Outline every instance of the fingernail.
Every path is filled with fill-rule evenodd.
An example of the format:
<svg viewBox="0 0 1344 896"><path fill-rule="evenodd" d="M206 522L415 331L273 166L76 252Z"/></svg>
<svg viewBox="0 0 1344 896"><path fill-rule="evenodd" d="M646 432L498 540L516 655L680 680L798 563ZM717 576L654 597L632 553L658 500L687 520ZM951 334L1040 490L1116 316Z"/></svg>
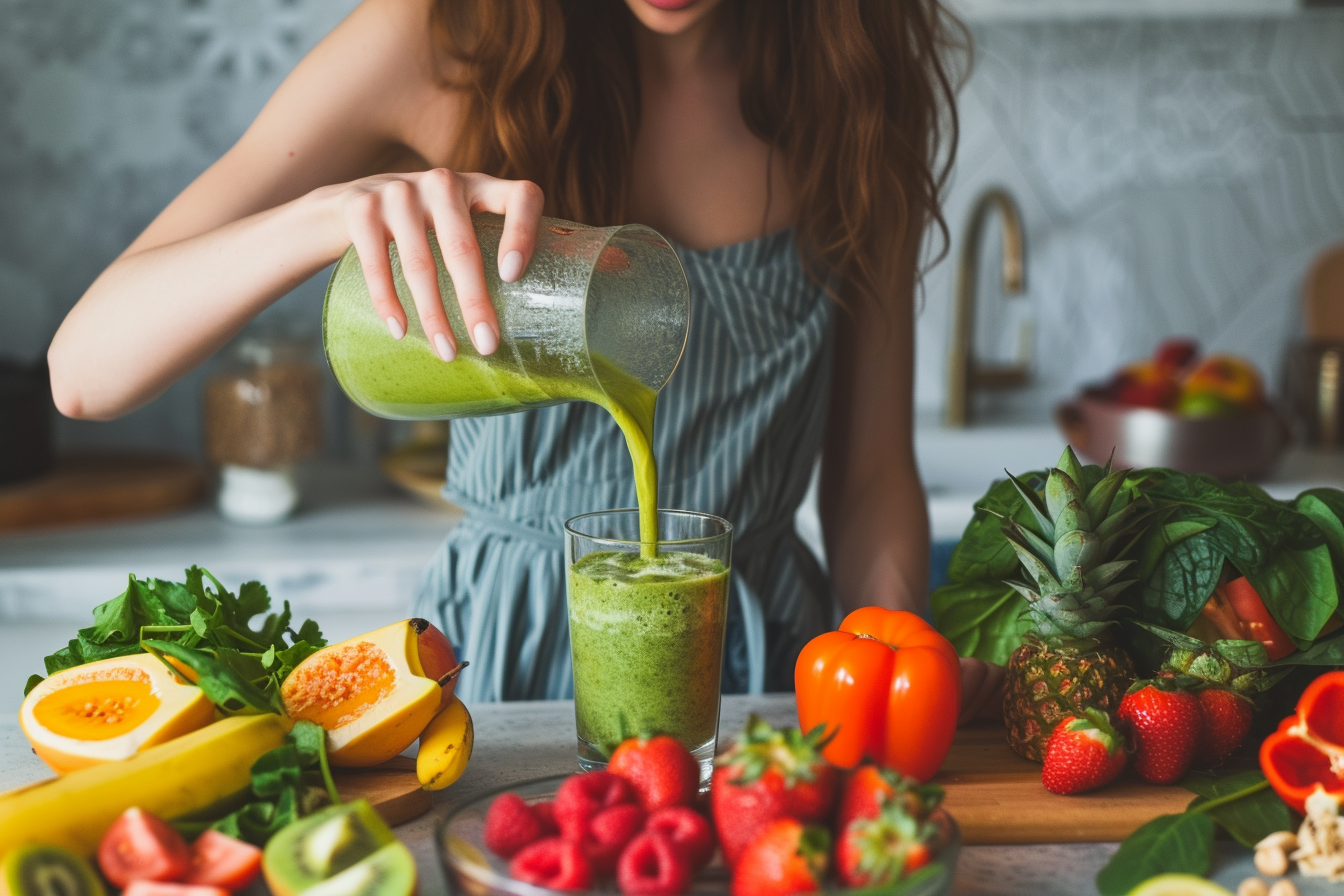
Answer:
<svg viewBox="0 0 1344 896"><path fill-rule="evenodd" d="M386 320L387 326L392 336L396 340L400 340L405 336L405 331L402 325L395 317L389 316Z"/></svg>
<svg viewBox="0 0 1344 896"><path fill-rule="evenodd" d="M455 358L455 351L452 345L444 333L435 334L434 343L439 357L445 362L452 362Z"/></svg>
<svg viewBox="0 0 1344 896"><path fill-rule="evenodd" d="M516 250L511 250L500 260L499 271L501 279L505 282L515 282L523 273L523 258L520 252Z"/></svg>
<svg viewBox="0 0 1344 896"><path fill-rule="evenodd" d="M493 327L486 322L482 321L477 324L473 330L473 340L478 351L483 355L490 355L498 348L498 337Z"/></svg>

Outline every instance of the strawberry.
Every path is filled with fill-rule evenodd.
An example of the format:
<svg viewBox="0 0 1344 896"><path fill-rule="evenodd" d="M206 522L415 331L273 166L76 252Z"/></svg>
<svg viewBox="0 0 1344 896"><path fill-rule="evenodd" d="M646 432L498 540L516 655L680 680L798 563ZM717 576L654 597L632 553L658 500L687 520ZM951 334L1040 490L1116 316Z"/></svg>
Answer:
<svg viewBox="0 0 1344 896"><path fill-rule="evenodd" d="M1201 766L1216 766L1221 764L1239 748L1247 735L1253 720L1253 706L1250 700L1230 690L1210 687L1197 692L1202 723L1195 747L1194 764Z"/></svg>
<svg viewBox="0 0 1344 896"><path fill-rule="evenodd" d="M1180 688L1168 678L1136 682L1122 700L1118 714L1121 720L1128 724L1133 737L1133 767L1140 776L1153 783L1164 784L1174 783L1186 773L1192 761L1201 725L1200 704L1194 694Z"/></svg>
<svg viewBox="0 0 1344 896"><path fill-rule="evenodd" d="M604 876L616 870L618 858L631 840L643 829L646 817L642 808L632 803L624 803L596 812L589 821L586 834L580 842L596 875Z"/></svg>
<svg viewBox="0 0 1344 896"><path fill-rule="evenodd" d="M733 873L730 891L731 896L785 896L789 894L818 891L828 863L830 836L825 827L805 826L796 819L784 817L770 822L742 853Z"/></svg>
<svg viewBox="0 0 1344 896"><path fill-rule="evenodd" d="M910 812L903 800L893 797L882 802L877 816L855 818L842 830L836 853L837 873L841 884L853 887L881 886L894 883L906 875L927 864L931 857L929 843L937 834L937 828L924 817Z"/></svg>
<svg viewBox="0 0 1344 896"><path fill-rule="evenodd" d="M578 891L587 889L593 883L593 872L588 860L579 844L555 836L538 840L525 847L514 856L509 866L509 874L515 879L529 884L560 890Z"/></svg>
<svg viewBox="0 0 1344 896"><path fill-rule="evenodd" d="M1088 708L1082 717L1068 716L1059 722L1047 743L1042 771L1042 782L1048 791L1058 794L1076 794L1101 787L1113 780L1125 766L1126 757L1120 737L1104 712Z"/></svg>
<svg viewBox="0 0 1344 896"><path fill-rule="evenodd" d="M589 821L599 811L619 804L635 802L635 796L628 782L623 778L607 772L595 771L572 775L563 782L557 790L553 811L554 820L562 835L571 840L581 841L586 833Z"/></svg>
<svg viewBox="0 0 1344 896"><path fill-rule="evenodd" d="M752 715L744 732L730 749L717 758L711 789L713 815L726 862L732 868L746 849L771 822L788 816L804 823L821 822L829 818L836 790L835 769L820 755L824 737L821 726L804 736L796 729L777 730L764 721Z"/></svg>
<svg viewBox="0 0 1344 896"><path fill-rule="evenodd" d="M606 770L628 779L645 811L650 813L668 806L692 806L698 796L700 780L700 766L685 747L673 737L660 735L650 738L631 738L619 745L611 756Z"/></svg>
<svg viewBox="0 0 1344 896"><path fill-rule="evenodd" d="M491 851L503 858L511 858L527 845L541 838L545 832L542 821L529 805L515 793L507 792L495 798L487 811L483 834L484 843Z"/></svg>
<svg viewBox="0 0 1344 896"><path fill-rule="evenodd" d="M899 772L871 764L864 764L850 773L843 785L836 817L835 830L842 833L853 820L876 818L886 800L899 793L907 812L922 818L942 801L943 789L933 784L922 785L913 779L902 776Z"/></svg>
<svg viewBox="0 0 1344 896"><path fill-rule="evenodd" d="M693 868L697 870L709 863L715 848L714 836L707 820L695 810L685 807L674 806L658 810L649 816L644 830L664 836Z"/></svg>
<svg viewBox="0 0 1344 896"><path fill-rule="evenodd" d="M686 892L690 885L693 872L689 862L681 855L668 839L657 833L644 833L632 840L620 857L617 869L617 881L622 893L628 896L675 896Z"/></svg>

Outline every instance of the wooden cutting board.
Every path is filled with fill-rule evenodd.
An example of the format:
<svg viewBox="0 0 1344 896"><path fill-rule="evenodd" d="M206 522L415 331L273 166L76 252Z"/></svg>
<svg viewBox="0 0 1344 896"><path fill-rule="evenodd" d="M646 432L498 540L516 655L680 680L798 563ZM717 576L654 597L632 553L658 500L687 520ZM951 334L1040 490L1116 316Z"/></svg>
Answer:
<svg viewBox="0 0 1344 896"><path fill-rule="evenodd" d="M387 823L394 826L416 818L428 811L432 804L431 793L422 789L416 774L415 759L399 756L378 766L361 769L333 769L333 776L342 801L360 798L365 798Z"/></svg>
<svg viewBox="0 0 1344 896"><path fill-rule="evenodd" d="M1071 796L1052 795L1042 787L1040 765L1019 758L1006 743L1004 726L987 722L960 728L946 763L934 781L946 788L945 806L960 826L965 844L1018 844L1064 842L1120 841L1144 823L1160 815L1182 812L1195 795L1178 786L1149 785L1128 773L1099 791Z"/></svg>
<svg viewBox="0 0 1344 896"><path fill-rule="evenodd" d="M148 516L173 512L193 505L204 497L206 478L203 469L193 461L178 456L128 453L75 455L59 457L52 472L35 480L0 487L0 533L54 526Z"/></svg>

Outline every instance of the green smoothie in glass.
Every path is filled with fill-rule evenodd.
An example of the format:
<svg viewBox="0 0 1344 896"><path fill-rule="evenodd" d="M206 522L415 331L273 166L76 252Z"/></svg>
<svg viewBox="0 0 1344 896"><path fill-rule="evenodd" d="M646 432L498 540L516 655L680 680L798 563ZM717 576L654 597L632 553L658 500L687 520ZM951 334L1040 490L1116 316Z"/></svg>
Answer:
<svg viewBox="0 0 1344 896"><path fill-rule="evenodd" d="M721 667L728 594L729 568L713 556L670 550L649 558L633 552L597 551L578 559L569 569L569 619L575 683L576 721L580 740L606 756L624 739L636 735L668 734L694 750L712 749L717 729Z"/></svg>

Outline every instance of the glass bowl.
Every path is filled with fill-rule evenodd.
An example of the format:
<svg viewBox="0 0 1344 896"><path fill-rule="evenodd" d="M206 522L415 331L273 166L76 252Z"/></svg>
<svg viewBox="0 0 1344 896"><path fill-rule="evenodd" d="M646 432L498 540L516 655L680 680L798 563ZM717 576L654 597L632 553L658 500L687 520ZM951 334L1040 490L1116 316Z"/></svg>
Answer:
<svg viewBox="0 0 1344 896"><path fill-rule="evenodd" d="M491 801L501 793L512 791L529 803L553 799L559 785L569 776L559 775L530 781L486 793L455 809L438 827L436 844L452 893L474 896L565 896L564 892L527 884L508 877L508 862L488 851L483 842L484 821ZM847 896L941 896L949 891L961 843L959 830L951 816L940 808L930 816L939 829L939 836L933 844L934 862L904 880L889 885L850 889L831 885L823 892ZM713 862L698 874L689 892L693 894L725 894L729 892L730 874L717 855ZM613 894L620 893L612 880L591 889L590 893Z"/></svg>

